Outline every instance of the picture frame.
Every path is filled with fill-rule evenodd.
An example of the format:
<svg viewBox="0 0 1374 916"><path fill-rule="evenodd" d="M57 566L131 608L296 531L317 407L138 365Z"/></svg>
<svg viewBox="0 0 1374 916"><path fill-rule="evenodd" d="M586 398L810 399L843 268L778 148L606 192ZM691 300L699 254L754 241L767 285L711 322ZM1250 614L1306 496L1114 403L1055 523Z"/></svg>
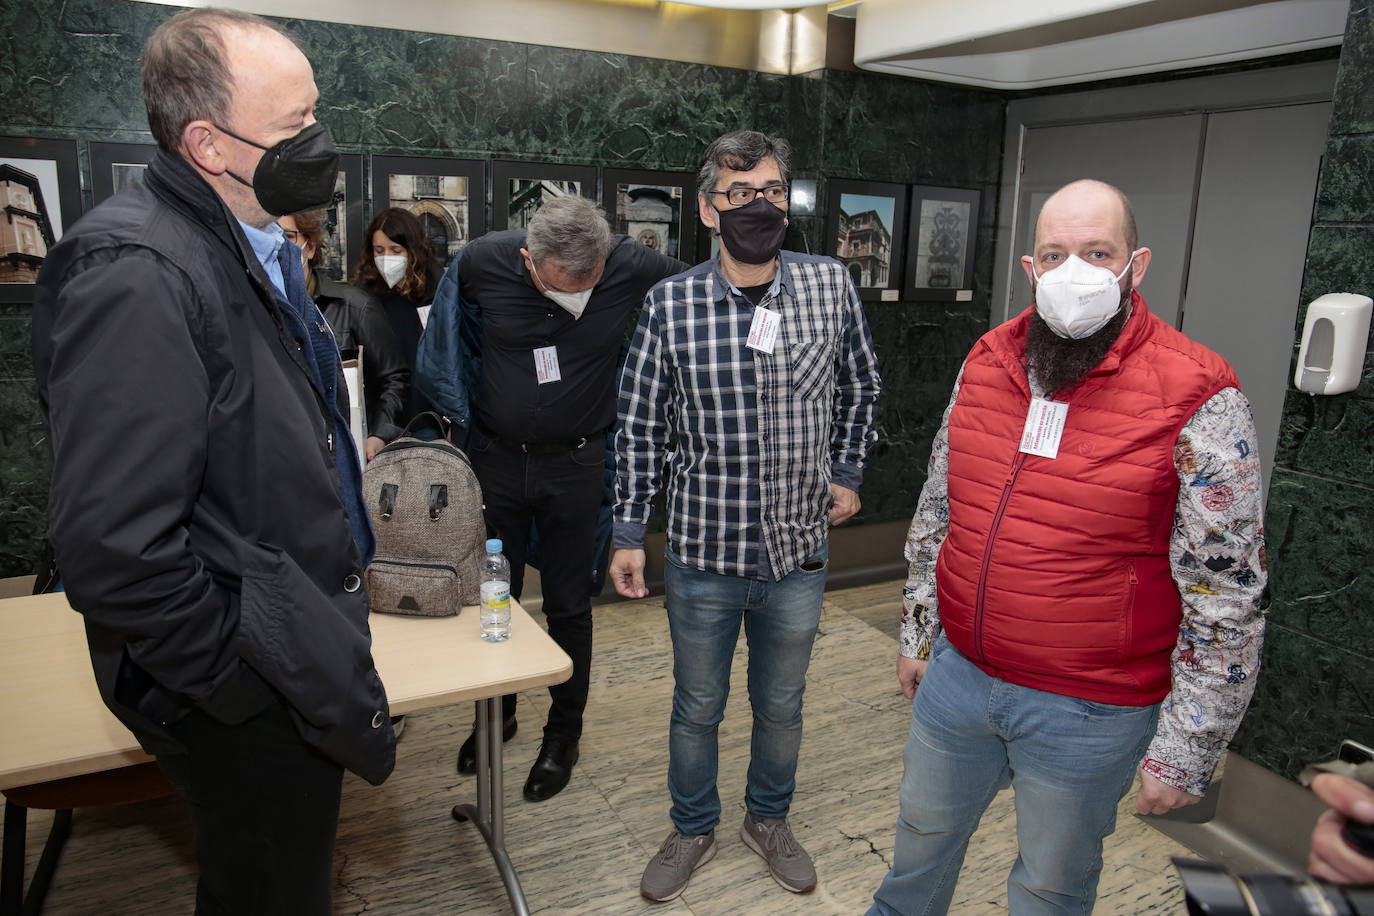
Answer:
<svg viewBox="0 0 1374 916"><path fill-rule="evenodd" d="M315 269L324 275L342 282L348 282L361 257L365 224L363 217L363 156L359 154L341 153L337 179L331 201L324 209L322 224L321 260Z"/></svg>
<svg viewBox="0 0 1374 916"><path fill-rule="evenodd" d="M93 141L89 145L93 204L97 205L127 187L140 181L144 172L155 156L158 148L154 143L129 143Z"/></svg>
<svg viewBox="0 0 1374 916"><path fill-rule="evenodd" d="M907 233L906 210L908 186L900 184L832 179L827 186L826 252L841 261L849 272L862 299L869 301L898 301L902 294L903 261L907 248L903 236Z"/></svg>
<svg viewBox="0 0 1374 916"><path fill-rule="evenodd" d="M699 222L696 198L695 177L692 173L604 168L601 174L602 206L615 233L627 235L652 249L691 265L697 262L697 229Z"/></svg>
<svg viewBox="0 0 1374 916"><path fill-rule="evenodd" d="M10 217L0 223L0 303L31 303L37 274L49 249L81 215L80 174L76 141L0 136L0 204Z"/></svg>
<svg viewBox="0 0 1374 916"><path fill-rule="evenodd" d="M492 209L491 223L493 229L523 228L542 201L550 196L572 193L597 201L596 170L593 166L572 165L525 161L494 161L493 166Z"/></svg>
<svg viewBox="0 0 1374 916"><path fill-rule="evenodd" d="M908 271L903 297L919 301L962 301L971 299L977 236L980 219L981 193L978 189L925 186L918 185L911 188L910 221L908 232Z"/></svg>
<svg viewBox="0 0 1374 916"><path fill-rule="evenodd" d="M485 162L478 160L389 155L371 155L371 218L392 206L405 208L420 218L430 242L438 269L441 273L466 243L486 232L486 201ZM359 231L360 235L367 230L363 226ZM356 248L361 249L361 238Z"/></svg>

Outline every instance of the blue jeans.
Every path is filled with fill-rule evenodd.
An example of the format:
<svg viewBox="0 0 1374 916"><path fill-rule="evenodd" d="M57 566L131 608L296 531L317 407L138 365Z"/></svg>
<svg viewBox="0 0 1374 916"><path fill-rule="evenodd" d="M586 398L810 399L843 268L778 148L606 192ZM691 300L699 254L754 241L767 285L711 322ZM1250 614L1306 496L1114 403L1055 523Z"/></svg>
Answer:
<svg viewBox="0 0 1374 916"><path fill-rule="evenodd" d="M1132 707L1103 704L1013 685L986 675L941 638L914 700L912 723L905 751L893 868L882 882L869 915L947 913L971 833L994 795L1009 784L1013 787L1019 850L1007 883L1010 914L1091 913L1101 867L1102 840L1114 830L1118 802L1126 794L1155 730L1159 706Z"/></svg>
<svg viewBox="0 0 1374 916"><path fill-rule="evenodd" d="M802 734L802 701L813 642L819 623L827 571L825 545L806 565L818 565L818 570L796 570L776 582L728 576L687 568L670 551L665 562L665 601L673 644L675 685L670 723L668 784L673 803L670 816L677 829L688 836L706 833L720 821L721 804L717 788L718 758L717 733L727 702L732 659L742 620L748 644L748 691L754 719L745 800L747 809L754 818L782 818L789 813Z"/></svg>

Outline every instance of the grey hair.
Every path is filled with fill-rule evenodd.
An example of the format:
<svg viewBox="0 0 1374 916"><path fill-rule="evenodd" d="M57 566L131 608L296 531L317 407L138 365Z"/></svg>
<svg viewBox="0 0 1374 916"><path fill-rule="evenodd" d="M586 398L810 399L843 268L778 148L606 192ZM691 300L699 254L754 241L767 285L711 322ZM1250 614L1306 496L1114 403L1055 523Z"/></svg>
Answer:
<svg viewBox="0 0 1374 916"><path fill-rule="evenodd" d="M771 158L776 162L783 182L787 183L789 179L790 144L783 137L773 137L754 130L739 130L721 136L711 143L703 154L698 173L698 191L706 195L715 190L722 170L749 171L766 159Z"/></svg>
<svg viewBox="0 0 1374 916"><path fill-rule="evenodd" d="M223 30L235 27L242 29L262 28L278 33L295 43L291 36L274 23L255 15L236 10L205 7L181 12L164 22L150 37L144 50L142 65L143 94L150 128L160 148L175 154L179 149L182 130L191 121L203 119L221 123L228 121L232 100L233 76L230 70Z"/></svg>
<svg viewBox="0 0 1374 916"><path fill-rule="evenodd" d="M582 278L594 273L614 247L614 237L603 210L591 201L576 194L554 198L542 204L527 226L526 247L533 262L552 261L574 278Z"/></svg>

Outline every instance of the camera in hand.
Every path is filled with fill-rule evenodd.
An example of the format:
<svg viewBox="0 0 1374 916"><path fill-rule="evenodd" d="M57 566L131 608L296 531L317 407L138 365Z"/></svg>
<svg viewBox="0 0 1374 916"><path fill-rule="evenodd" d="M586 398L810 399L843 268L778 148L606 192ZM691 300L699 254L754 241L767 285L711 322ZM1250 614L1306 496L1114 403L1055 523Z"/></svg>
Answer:
<svg viewBox="0 0 1374 916"><path fill-rule="evenodd" d="M1193 916L1305 916L1374 916L1374 887L1354 887L1333 885L1313 878L1276 874L1235 875L1221 865L1173 856L1171 860L1178 873L1185 892L1187 912ZM1368 833L1374 831L1370 825L1358 825Z"/></svg>

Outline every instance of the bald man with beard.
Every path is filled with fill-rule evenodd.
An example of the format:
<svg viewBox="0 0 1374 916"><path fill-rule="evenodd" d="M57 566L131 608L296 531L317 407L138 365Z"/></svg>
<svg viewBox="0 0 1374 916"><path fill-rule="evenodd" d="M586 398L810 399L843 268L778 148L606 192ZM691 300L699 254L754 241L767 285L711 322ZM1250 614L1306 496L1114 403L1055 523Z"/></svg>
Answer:
<svg viewBox="0 0 1374 916"><path fill-rule="evenodd" d="M1086 179L1069 184L1047 199L1037 221L1033 254L1021 258L1032 288L1032 307L981 337L964 363L932 450L929 471L908 535L898 680L913 704L892 869L879 887L870 914L947 912L970 837L992 796L1009 784L1014 790L1019 850L1006 884L1011 914L1090 912L1095 901L1103 839L1114 830L1117 805L1140 773L1136 812L1155 815L1198 802L1252 695L1264 628L1259 606L1265 580L1261 477L1251 410L1227 361L1152 315L1140 290L1152 253L1139 245L1131 204L1118 188Z"/></svg>

